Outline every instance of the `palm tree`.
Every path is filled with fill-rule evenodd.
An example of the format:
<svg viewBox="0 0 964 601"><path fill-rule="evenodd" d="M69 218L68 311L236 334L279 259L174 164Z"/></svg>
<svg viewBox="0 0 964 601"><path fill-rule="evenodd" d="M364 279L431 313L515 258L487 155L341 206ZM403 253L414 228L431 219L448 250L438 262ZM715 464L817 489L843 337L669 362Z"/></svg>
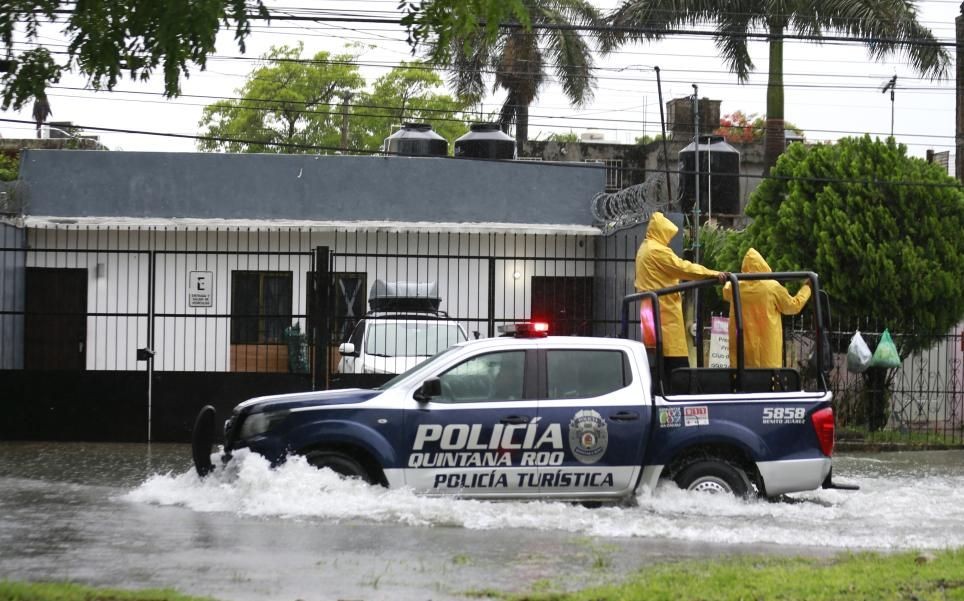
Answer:
<svg viewBox="0 0 964 601"><path fill-rule="evenodd" d="M36 125L36 135L37 139L41 138L41 126L52 113L49 101L44 91L36 95L32 111L32 115Z"/></svg>
<svg viewBox="0 0 964 601"><path fill-rule="evenodd" d="M610 48L626 40L659 39L665 36L658 31L694 25L716 24L715 41L723 58L741 83L745 83L754 67L747 48L747 34L762 29L768 33L769 52L764 169L769 171L785 147L784 120L783 37L788 30L818 42L827 30L858 39L866 44L872 58L876 60L898 52L906 54L915 70L925 77L938 78L946 74L950 61L949 54L938 45L931 31L918 22L914 1L908 0L625 0L607 19L616 31L606 45Z"/></svg>
<svg viewBox="0 0 964 601"><path fill-rule="evenodd" d="M599 28L602 24L598 11L587 0L523 0L530 27L503 27L492 42L481 29L468 40L453 42L449 49L433 49L432 56L451 69L449 83L459 97L470 102L477 102L485 96L487 75L494 74L494 89L504 88L507 95L500 112L500 125L505 132L514 121L517 151L521 156L528 133L528 109L548 79L547 69L553 70L572 105L582 106L592 98L594 83L592 49L579 29L584 26Z"/></svg>

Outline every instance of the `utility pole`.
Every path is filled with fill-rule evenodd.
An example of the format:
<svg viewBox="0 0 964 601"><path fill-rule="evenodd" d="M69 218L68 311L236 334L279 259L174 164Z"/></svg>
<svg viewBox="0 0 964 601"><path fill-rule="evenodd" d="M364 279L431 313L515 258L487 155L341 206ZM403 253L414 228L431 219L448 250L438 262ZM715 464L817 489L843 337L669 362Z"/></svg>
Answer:
<svg viewBox="0 0 964 601"><path fill-rule="evenodd" d="M699 262L699 253L700 249L699 238L700 200L700 164L699 125L699 106L698 87L696 84L692 84L694 92L692 109L693 117L695 160L694 174L695 188L694 217L694 262Z"/></svg>
<svg viewBox="0 0 964 601"><path fill-rule="evenodd" d="M701 196L700 191L701 177L700 154L700 129L698 85L692 84L693 92L693 113L695 156L695 193L693 230L694 238L694 263L700 263L700 210ZM702 329L700 325L700 313L701 309L699 288L693 291L694 338L696 361L696 367L702 367L703 345Z"/></svg>
<svg viewBox="0 0 964 601"><path fill-rule="evenodd" d="M667 138L665 122L663 98L662 91L660 73L660 68L656 65L654 68L656 75L658 91L658 97L660 114L664 171L667 190L667 198L668 206L673 207L673 198L670 174L669 172Z"/></svg>
<svg viewBox="0 0 964 601"><path fill-rule="evenodd" d="M345 95L342 105L342 121L340 145L341 151L348 151L349 118L349 103L351 99L351 93Z"/></svg>
<svg viewBox="0 0 964 601"><path fill-rule="evenodd" d="M959 182L964 180L964 2L961 6L961 14L955 18L956 30L956 107L955 150L955 176Z"/></svg>
<svg viewBox="0 0 964 601"><path fill-rule="evenodd" d="M881 92L885 94L888 90L890 91L891 111L891 119L890 136L894 137L894 114L895 94L897 78L896 74L882 87Z"/></svg>

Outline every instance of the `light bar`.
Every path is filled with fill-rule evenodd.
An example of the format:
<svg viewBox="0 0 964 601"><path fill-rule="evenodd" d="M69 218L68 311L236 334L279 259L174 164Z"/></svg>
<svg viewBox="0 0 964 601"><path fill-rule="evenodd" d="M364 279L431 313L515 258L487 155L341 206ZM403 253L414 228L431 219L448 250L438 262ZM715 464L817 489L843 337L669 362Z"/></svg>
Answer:
<svg viewBox="0 0 964 601"><path fill-rule="evenodd" d="M546 322L517 322L519 323L507 324L499 327L504 336L513 336L518 338L535 337L544 337L548 335L550 325Z"/></svg>

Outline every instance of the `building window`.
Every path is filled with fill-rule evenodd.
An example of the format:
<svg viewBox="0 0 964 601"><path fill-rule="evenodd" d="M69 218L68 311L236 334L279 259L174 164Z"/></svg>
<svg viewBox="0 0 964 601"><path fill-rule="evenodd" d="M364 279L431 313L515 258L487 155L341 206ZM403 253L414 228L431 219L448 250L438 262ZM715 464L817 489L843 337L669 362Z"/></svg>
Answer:
<svg viewBox="0 0 964 601"><path fill-rule="evenodd" d="M283 335L284 329L292 324L292 271L233 271L232 277L231 324L231 344L280 344L284 342Z"/></svg>
<svg viewBox="0 0 964 601"><path fill-rule="evenodd" d="M604 165L606 169L606 191L609 192L617 191L623 188L623 161L620 159L587 159L583 162L600 164Z"/></svg>

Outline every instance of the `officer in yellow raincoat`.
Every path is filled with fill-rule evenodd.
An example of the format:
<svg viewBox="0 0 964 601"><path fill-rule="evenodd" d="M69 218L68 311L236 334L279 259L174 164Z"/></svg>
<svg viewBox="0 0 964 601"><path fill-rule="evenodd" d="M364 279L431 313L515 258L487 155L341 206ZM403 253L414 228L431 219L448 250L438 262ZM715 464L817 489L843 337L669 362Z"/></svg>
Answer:
<svg viewBox="0 0 964 601"><path fill-rule="evenodd" d="M783 367L783 331L781 315L796 315L803 309L811 294L810 284L803 285L796 295L791 295L787 289L775 280L740 281L740 297L742 309L745 368L770 368L775 369ZM751 247L744 256L741 269L745 273L768 273L772 271L760 253ZM729 324L730 365L737 366L737 344L731 288L728 283L723 290L724 301L731 302Z"/></svg>
<svg viewBox="0 0 964 601"><path fill-rule="evenodd" d="M679 258L669 246L669 242L678 233L678 227L660 212L655 212L650 219L645 239L638 249L635 260L635 291L647 291L677 285L682 280L692 280L718 277L722 283L725 279L725 274ZM664 378L675 369L689 366L681 296L679 292L660 296L659 304L664 362Z"/></svg>

